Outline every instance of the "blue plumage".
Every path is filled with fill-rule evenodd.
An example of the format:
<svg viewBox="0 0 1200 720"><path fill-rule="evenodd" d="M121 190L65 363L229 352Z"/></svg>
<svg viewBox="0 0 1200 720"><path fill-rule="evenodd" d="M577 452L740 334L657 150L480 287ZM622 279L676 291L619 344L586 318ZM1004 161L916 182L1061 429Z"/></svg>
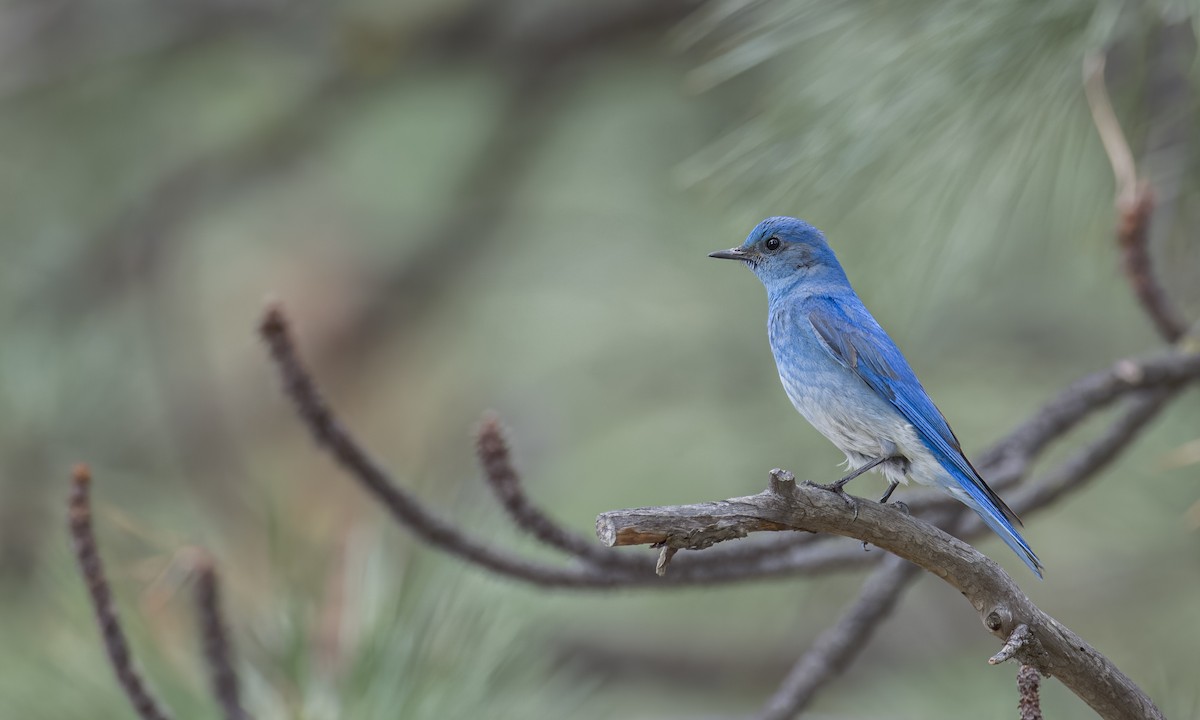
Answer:
<svg viewBox="0 0 1200 720"><path fill-rule="evenodd" d="M887 498L896 484L911 479L941 488L972 508L1040 578L1042 565L1015 527L1020 521L995 492L990 489L964 455L959 442L899 350L854 292L833 252L818 229L795 218L775 217L760 222L740 247L712 253L712 257L741 260L756 273L767 289L769 304L768 334L784 389L799 412L846 455L848 466L855 470L873 464L890 482Z"/></svg>

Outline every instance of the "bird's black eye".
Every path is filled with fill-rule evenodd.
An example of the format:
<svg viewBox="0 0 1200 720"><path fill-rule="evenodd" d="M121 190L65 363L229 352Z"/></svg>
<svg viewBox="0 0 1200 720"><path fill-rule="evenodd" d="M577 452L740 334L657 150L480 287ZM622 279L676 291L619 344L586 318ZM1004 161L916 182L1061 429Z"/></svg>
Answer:
<svg viewBox="0 0 1200 720"><path fill-rule="evenodd" d="M766 240L764 245L767 250L772 252L778 250L781 246L781 241L777 236L772 236Z"/></svg>

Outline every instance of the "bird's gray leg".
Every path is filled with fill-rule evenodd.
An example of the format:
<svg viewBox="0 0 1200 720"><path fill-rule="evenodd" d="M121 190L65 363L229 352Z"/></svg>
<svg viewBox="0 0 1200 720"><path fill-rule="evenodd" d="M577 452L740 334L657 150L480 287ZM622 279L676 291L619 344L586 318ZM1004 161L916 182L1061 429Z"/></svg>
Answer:
<svg viewBox="0 0 1200 720"><path fill-rule="evenodd" d="M902 460L904 475L908 472L908 463L907 459L900 455L895 445L889 441L881 441L881 450L892 459ZM895 490L899 483L899 480L889 478L889 485L885 492L879 501L880 504L886 504Z"/></svg>
<svg viewBox="0 0 1200 720"><path fill-rule="evenodd" d="M842 497L850 507L854 508L856 520L858 513L858 507L853 498L844 490L844 486L850 481L892 459L904 459L897 454L897 448L892 442L885 440L880 440L880 447L881 451L880 456L851 472L834 483L822 484L807 482L807 484L836 493ZM898 484L898 481L890 481L889 486L881 500L881 504L886 503Z"/></svg>
<svg viewBox="0 0 1200 720"><path fill-rule="evenodd" d="M888 461L888 456L876 458L833 484L839 487L845 487L848 482L861 475L869 470L873 470Z"/></svg>
<svg viewBox="0 0 1200 720"><path fill-rule="evenodd" d="M899 480L890 480L887 489L879 501L880 504L886 504L896 488L899 484Z"/></svg>
<svg viewBox="0 0 1200 720"><path fill-rule="evenodd" d="M814 483L809 480L806 484L835 493L842 497L846 504L854 510L856 520L858 515L858 506L854 498L844 491L844 487L847 483L866 472L878 466L890 458L886 456L874 459L835 482L827 484Z"/></svg>

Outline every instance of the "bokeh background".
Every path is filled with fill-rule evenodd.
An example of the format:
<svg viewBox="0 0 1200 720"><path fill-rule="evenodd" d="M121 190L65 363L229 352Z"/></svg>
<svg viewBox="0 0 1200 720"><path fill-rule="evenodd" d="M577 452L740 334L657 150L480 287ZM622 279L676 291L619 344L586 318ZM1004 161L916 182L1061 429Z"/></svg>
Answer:
<svg viewBox="0 0 1200 720"><path fill-rule="evenodd" d="M88 460L96 476L97 527L123 615L152 686L183 717L212 717L187 594L190 548L205 546L218 558L251 712L264 718L666 718L753 710L855 589L855 574L695 590L549 593L497 578L425 549L389 521L313 447L283 398L253 330L266 297L283 300L296 322L303 348L336 407L404 485L494 543L542 556L501 517L473 465L471 431L487 407L506 419L530 492L568 526L589 534L596 513L612 508L700 501L758 492L772 466L831 481L841 457L796 415L778 385L765 336L765 296L750 273L704 255L735 244L765 215L799 214L825 230L863 298L898 341L971 453L980 451L1067 381L1159 344L1116 268L1112 176L1081 91L1083 57L1107 47L1113 98L1144 175L1156 185L1155 252L1167 286L1194 318L1200 310L1200 204L1195 3L739 0L587 3L580 0L248 0L6 0L0 7L0 377L0 715L35 719L131 717L106 662L65 540L64 507L70 463ZM1107 653L1174 717L1200 717L1200 625L1199 405L1194 392L1177 401L1121 460L1084 491L1026 521L1026 535L1048 566L1037 583L997 541L981 541L1043 607ZM849 673L821 695L814 718L1006 718L1015 716L1014 668L985 665L996 644L953 590L927 577L915 586ZM1048 718L1090 718L1084 705L1051 681L1042 692Z"/></svg>

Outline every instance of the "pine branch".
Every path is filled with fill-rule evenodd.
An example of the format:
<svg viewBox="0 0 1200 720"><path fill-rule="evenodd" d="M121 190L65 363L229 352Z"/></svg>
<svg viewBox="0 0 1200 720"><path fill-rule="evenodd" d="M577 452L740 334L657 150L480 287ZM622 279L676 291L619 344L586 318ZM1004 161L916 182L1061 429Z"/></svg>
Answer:
<svg viewBox="0 0 1200 720"><path fill-rule="evenodd" d="M91 474L86 465L77 465L72 475L72 490L69 501L69 527L74 553L87 588L110 662L119 684L137 715L144 720L167 720L171 717L150 694L145 682L134 666L134 659L119 618L113 605L111 590L99 555L93 528L90 498Z"/></svg>

